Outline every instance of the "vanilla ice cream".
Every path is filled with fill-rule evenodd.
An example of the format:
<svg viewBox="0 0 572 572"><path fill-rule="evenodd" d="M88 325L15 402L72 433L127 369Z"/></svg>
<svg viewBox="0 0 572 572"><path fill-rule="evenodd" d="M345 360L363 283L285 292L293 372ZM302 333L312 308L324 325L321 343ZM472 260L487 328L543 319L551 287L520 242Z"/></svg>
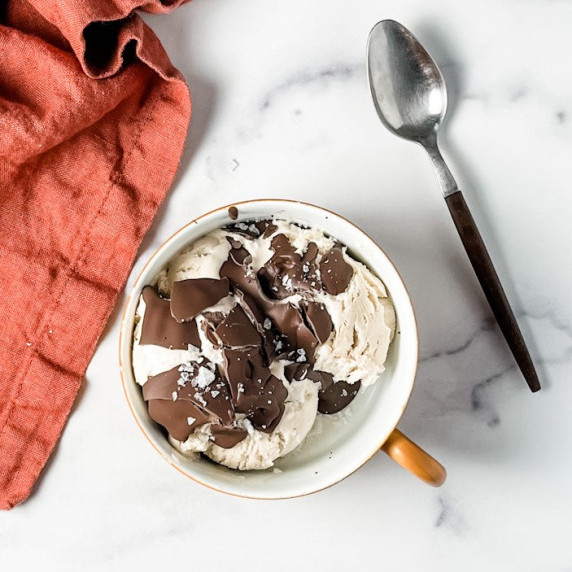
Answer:
<svg viewBox="0 0 572 572"><path fill-rule="evenodd" d="M132 358L135 379L142 387L151 417L168 431L170 443L183 454L204 454L216 462L239 471L271 468L275 460L297 448L311 430L317 415L337 413L349 404L361 388L376 381L383 369L395 328L395 312L382 282L364 265L351 257L344 246L318 229L309 229L283 220L264 220L239 223L208 233L172 259L142 294L137 310Z"/></svg>

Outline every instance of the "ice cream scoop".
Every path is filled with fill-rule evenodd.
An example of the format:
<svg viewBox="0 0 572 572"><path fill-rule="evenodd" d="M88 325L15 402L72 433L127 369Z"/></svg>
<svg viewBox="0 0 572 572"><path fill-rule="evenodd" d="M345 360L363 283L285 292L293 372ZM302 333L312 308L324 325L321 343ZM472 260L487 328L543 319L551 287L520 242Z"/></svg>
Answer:
<svg viewBox="0 0 572 572"><path fill-rule="evenodd" d="M265 469L302 443L318 414L337 414L351 403L361 388L374 383L382 372L395 327L395 314L383 283L364 265L351 257L342 243L315 228L306 228L288 221L273 218L229 224L206 235L175 256L141 292L134 335L133 366L137 382L141 385L150 416L167 431L171 442L182 453L201 453L232 469Z"/></svg>

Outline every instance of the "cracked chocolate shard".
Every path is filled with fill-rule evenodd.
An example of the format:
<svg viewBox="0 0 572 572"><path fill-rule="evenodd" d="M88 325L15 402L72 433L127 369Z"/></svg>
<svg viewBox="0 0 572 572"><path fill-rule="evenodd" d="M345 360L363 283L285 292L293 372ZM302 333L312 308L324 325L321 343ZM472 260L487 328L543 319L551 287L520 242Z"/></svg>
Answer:
<svg viewBox="0 0 572 572"><path fill-rule="evenodd" d="M340 294L346 290L350 282L353 275L353 269L351 265L345 261L343 256L342 245L338 243L323 256L319 265L322 284L324 289L328 294L335 295Z"/></svg>
<svg viewBox="0 0 572 572"><path fill-rule="evenodd" d="M267 308L266 313L272 320L277 329L284 334L290 346L295 350L301 350L305 353L298 354L304 357L304 361L313 362L315 349L318 344L318 340L312 331L305 322L301 313L296 307L289 303L284 304L274 304Z"/></svg>
<svg viewBox="0 0 572 572"><path fill-rule="evenodd" d="M224 360L223 373L229 384L236 412L245 414L255 428L265 432L272 432L279 422L284 412L284 405L288 392L281 381L273 375L267 366L260 348L241 349L243 350L225 348L223 352Z"/></svg>
<svg viewBox="0 0 572 572"><path fill-rule="evenodd" d="M271 248L275 252L268 262L259 270L258 275L262 288L266 295L274 299L283 299L298 292L307 292L320 289L320 282L315 261L318 253L318 246L312 242L308 244L306 251L303 255L299 254L284 234L278 234L272 238Z"/></svg>
<svg viewBox="0 0 572 572"><path fill-rule="evenodd" d="M301 304L307 322L320 343L326 342L333 330L333 324L330 316L326 309L324 304L310 301Z"/></svg>
<svg viewBox="0 0 572 572"><path fill-rule="evenodd" d="M262 238L266 238L273 234L277 229L278 227L274 224L272 220L263 220L255 222L255 224L262 234Z"/></svg>
<svg viewBox="0 0 572 572"><path fill-rule="evenodd" d="M211 430L215 444L223 448L228 449L233 447L247 437L247 430L236 427L226 427L221 425L211 424Z"/></svg>
<svg viewBox="0 0 572 572"><path fill-rule="evenodd" d="M237 288L245 292L255 294L259 287L258 282L254 276L247 275L246 270L246 266L252 259L251 255L245 248L241 247L235 248L233 246L229 252L227 260L223 263L218 274L223 278L228 278L234 290Z"/></svg>
<svg viewBox="0 0 572 572"><path fill-rule="evenodd" d="M179 398L192 401L213 417L213 419L218 420L225 425L231 424L234 419L234 411L227 385L220 375L218 370L214 364L205 359L199 364L194 362L183 364L177 368L180 376L179 383Z"/></svg>
<svg viewBox="0 0 572 572"><path fill-rule="evenodd" d="M217 311L215 312L204 312L203 315L204 319L212 326L213 330L220 324L224 320L226 316L224 312Z"/></svg>
<svg viewBox="0 0 572 572"><path fill-rule="evenodd" d="M210 421L210 416L193 402L183 398L179 399L178 394L180 374L177 367L170 370L149 378L143 387L143 397L148 403L149 416L157 423L165 428L172 437L184 442L196 428Z"/></svg>
<svg viewBox="0 0 572 572"><path fill-rule="evenodd" d="M318 370L314 370L309 364L298 364L295 363L287 365L284 369L284 375L289 382L300 381L304 379L308 379L320 384L320 388L318 392L318 412L325 414L330 414L337 413L348 405L356 396L361 386L361 382L350 384L344 381L340 381L334 382L333 377L330 373Z"/></svg>
<svg viewBox="0 0 572 572"><path fill-rule="evenodd" d="M149 414L153 420L164 427L173 438L184 442L196 428L210 422L214 442L219 446L229 448L246 437L247 432L234 426L236 419L228 387L213 364L204 359L201 364L193 362L184 364L149 378L143 389L143 397L148 403Z"/></svg>
<svg viewBox="0 0 572 572"><path fill-rule="evenodd" d="M263 432L270 433L274 430L282 418L285 408L285 400L288 394L287 390L279 379L271 375L258 395L256 403L246 414L252 423L254 427Z"/></svg>
<svg viewBox="0 0 572 572"><path fill-rule="evenodd" d="M252 323L240 305L236 304L222 322L216 327L215 332L224 346L238 347L261 345L261 339L257 329Z"/></svg>
<svg viewBox="0 0 572 572"><path fill-rule="evenodd" d="M321 379L321 388L318 393L318 412L325 414L330 414L337 413L348 405L356 396L361 386L361 382L357 382L350 384L344 381L331 382L328 386L328 381L324 379L324 374L330 378L333 377L325 372L313 372L308 374L308 378L313 379L315 382L318 375Z"/></svg>
<svg viewBox="0 0 572 572"><path fill-rule="evenodd" d="M180 441L185 441L194 432L196 428L209 422L209 418L190 402L186 401L171 401L160 399L156 399L148 402L148 411L151 419L166 429L170 436Z"/></svg>
<svg viewBox="0 0 572 572"><path fill-rule="evenodd" d="M172 288L171 294L170 309L172 316L179 322L187 322L192 320L202 312L208 308L214 305L229 294L229 283L228 279L194 278L174 282Z"/></svg>
<svg viewBox="0 0 572 572"><path fill-rule="evenodd" d="M271 374L260 348L239 349L223 348L223 355L224 360L222 369L224 377L228 381L233 401L237 407L236 411L244 413L249 407L248 403L244 399L251 395L257 395L268 379Z"/></svg>
<svg viewBox="0 0 572 572"><path fill-rule="evenodd" d="M266 296L256 275L248 275L245 266L248 262L248 252L244 249L231 249L227 260L222 266L220 272L221 277L228 277L234 290L242 293L244 304L248 306L250 315L254 318L260 332L260 325L264 325L265 317L269 318L273 328L285 336L289 347L284 349L303 350L309 361L313 360L314 352L319 342L317 335L324 336L329 323L325 317L320 317L321 306L312 307L310 322L321 331L315 334L311 327L307 324L300 310L290 303L281 303ZM262 333L265 340L265 347L269 347L268 341L269 333ZM277 245L283 245L283 249L288 249L281 238ZM280 348L276 348L275 356L281 354ZM284 235L277 235L282 237L290 244Z"/></svg>
<svg viewBox="0 0 572 572"><path fill-rule="evenodd" d="M284 369L284 375L287 381L291 383L294 381L300 381L305 379L310 369L310 365L305 363L293 363L285 366Z"/></svg>
<svg viewBox="0 0 572 572"><path fill-rule="evenodd" d="M189 344L201 349L201 344L196 321L181 323L177 322L171 314L170 301L159 296L152 286L145 286L142 291L142 296L146 307L141 330L140 345L156 345L171 349L188 349Z"/></svg>

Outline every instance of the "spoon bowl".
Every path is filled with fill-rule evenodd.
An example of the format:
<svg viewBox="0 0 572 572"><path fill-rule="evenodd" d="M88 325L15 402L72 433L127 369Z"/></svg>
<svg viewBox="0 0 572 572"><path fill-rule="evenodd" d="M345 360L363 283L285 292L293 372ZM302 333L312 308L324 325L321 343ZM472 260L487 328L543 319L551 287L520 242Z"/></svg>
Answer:
<svg viewBox="0 0 572 572"><path fill-rule="evenodd" d="M444 118L447 106L447 93L443 76L428 53L405 27L393 20L383 20L374 26L369 35L367 56L369 83L377 113L386 127L395 134L406 139L422 143L436 137L436 133Z"/></svg>

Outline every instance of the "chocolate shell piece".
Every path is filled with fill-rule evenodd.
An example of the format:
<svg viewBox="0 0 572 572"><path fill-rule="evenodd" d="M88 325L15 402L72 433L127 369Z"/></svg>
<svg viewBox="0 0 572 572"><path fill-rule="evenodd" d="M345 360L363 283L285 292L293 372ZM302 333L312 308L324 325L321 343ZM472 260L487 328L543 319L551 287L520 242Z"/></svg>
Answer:
<svg viewBox="0 0 572 572"><path fill-rule="evenodd" d="M172 287L171 294L170 308L172 316L179 322L187 322L192 320L206 309L214 305L229 294L229 283L228 279L195 278L197 279L188 279L174 282Z"/></svg>
<svg viewBox="0 0 572 572"><path fill-rule="evenodd" d="M236 410L241 413L245 413L251 405L248 400L252 395L257 396L271 374L260 348L255 348L239 349L223 348L224 364L222 368L224 377L228 382L233 402L236 404ZM251 391L247 385L252 385L254 389Z"/></svg>
<svg viewBox="0 0 572 572"><path fill-rule="evenodd" d="M228 278L234 290L238 289L245 293L248 293L254 296L258 295L260 288L256 277L247 273L246 265L251 261L251 256L247 249L242 248L231 248L227 259L222 265L219 272L221 278Z"/></svg>
<svg viewBox="0 0 572 572"><path fill-rule="evenodd" d="M229 258L233 261L238 265L247 265L252 261L252 257L248 250L241 246L239 242L231 243L231 245L234 244L234 245L229 253ZM237 243L240 246L236 246Z"/></svg>
<svg viewBox="0 0 572 572"><path fill-rule="evenodd" d="M151 418L157 423L166 429L170 436L180 441L185 441L196 428L209 422L209 418L190 402L186 401L177 401L161 400L157 399L148 402L148 411Z"/></svg>
<svg viewBox="0 0 572 572"><path fill-rule="evenodd" d="M304 363L294 363L284 366L284 375L288 382L291 383L294 381L300 381L306 378L309 370L311 369L311 365Z"/></svg>
<svg viewBox="0 0 572 572"><path fill-rule="evenodd" d="M247 431L236 427L229 427L213 424L211 428L214 443L219 446L226 449L233 447L241 441L247 436Z"/></svg>
<svg viewBox="0 0 572 572"><path fill-rule="evenodd" d="M320 344L326 342L333 330L333 324L330 315L327 311L324 304L311 301L301 304L306 320Z"/></svg>
<svg viewBox="0 0 572 572"><path fill-rule="evenodd" d="M344 381L337 381L329 385L324 388L324 383L318 393L318 412L325 414L330 414L337 413L348 405L356 396L361 386L361 382L350 384Z"/></svg>
<svg viewBox="0 0 572 572"><path fill-rule="evenodd" d="M178 382L179 386L178 395L179 399L191 400L214 419L226 425L231 424L234 419L234 411L227 385L220 375L214 364L203 358L202 363L187 363L178 367L180 378Z"/></svg>
<svg viewBox="0 0 572 572"><path fill-rule="evenodd" d="M189 344L201 348L201 341L198 332L196 321L178 323L171 314L170 301L160 297L153 287L147 286L143 288L142 295L145 306L145 310L139 343L141 345L156 345L171 349L188 349Z"/></svg>
<svg viewBox="0 0 572 572"><path fill-rule="evenodd" d="M278 234L272 238L271 247L275 252L267 263L259 270L258 275L263 290L272 299L283 299L298 292L316 290L320 290L320 283L315 262L319 250L315 243L310 243L302 257L284 234Z"/></svg>
<svg viewBox="0 0 572 572"><path fill-rule="evenodd" d="M235 305L226 317L216 328L215 332L224 346L239 347L252 346L261 344L261 338L256 328L252 323L240 305Z"/></svg>
<svg viewBox="0 0 572 572"><path fill-rule="evenodd" d="M223 349L224 362L223 371L229 384L235 410L240 413L244 413L256 429L266 432L272 432L279 422L284 412L284 403L288 393L282 382L271 374L260 347L245 349Z"/></svg>
<svg viewBox="0 0 572 572"><path fill-rule="evenodd" d="M177 367L172 368L172 369L150 377L143 387L142 391L144 400L149 401L157 399L170 400L176 400L178 396L178 392L179 388L178 381L180 378L180 374ZM174 391L177 395L173 395Z"/></svg>
<svg viewBox="0 0 572 572"><path fill-rule="evenodd" d="M272 220L260 220L255 223L255 226L259 229L262 234L262 238L267 238L277 230L277 226L273 222Z"/></svg>
<svg viewBox="0 0 572 572"><path fill-rule="evenodd" d="M337 295L345 291L349 284L353 275L353 267L345 261L343 255L342 246L338 243L323 256L319 265L322 284L325 291L330 294Z"/></svg>
<svg viewBox="0 0 572 572"><path fill-rule="evenodd" d="M285 408L285 400L288 394L287 390L279 379L271 375L265 384L254 405L246 414L251 421L254 427L263 432L269 433L274 430L282 418Z"/></svg>
<svg viewBox="0 0 572 572"><path fill-rule="evenodd" d="M290 303L281 303L266 296L262 289L257 276L249 275L246 271L244 263L249 255L245 249L231 249L228 259L222 266L220 272L221 277L227 277L230 281L234 290L242 293L242 301L249 309L248 313L257 323L259 332L261 323L264 329L272 331L268 333L261 332L265 341L265 347L269 348L268 339L275 331L285 336L288 345L286 349L303 350L303 354L299 353L296 359L303 355L305 360L312 361L315 349L319 343L317 335L324 337L329 324L328 316L319 316L323 308L316 304L310 310L309 324L307 324L300 310ZM277 235L282 237L286 242L281 239L276 243L277 252L283 249L290 251L292 247L284 235ZM281 348L276 347L274 352L266 351L270 355L281 355ZM269 328L264 328L265 316L269 319ZM227 343L223 340L226 345L239 345ZM283 345L281 341L276 338L276 341ZM317 328L315 334L313 328Z"/></svg>
<svg viewBox="0 0 572 572"><path fill-rule="evenodd" d="M231 224L224 227L224 230L250 238L256 238L260 237L262 233L252 220L247 222L240 222Z"/></svg>
<svg viewBox="0 0 572 572"><path fill-rule="evenodd" d="M184 441L196 427L209 422L224 426L231 426L235 419L234 410L226 383L220 376L214 365L203 358L203 362L199 364L194 362L183 364L150 378L143 386L143 397L148 402L150 416L158 423L164 426L172 437Z"/></svg>
<svg viewBox="0 0 572 572"><path fill-rule="evenodd" d="M361 386L361 382L350 384L344 381L334 382L333 377L330 373L313 369L309 364L299 364L293 363L284 367L284 375L289 382L299 381L307 378L317 383L320 383L320 388L318 394L318 412L325 414L333 414L345 408L356 396Z"/></svg>
<svg viewBox="0 0 572 572"><path fill-rule="evenodd" d="M210 418L205 412L192 401L178 398L180 373L177 367L149 378L143 387L143 397L148 403L149 414L153 420L164 427L172 437L184 442L192 432L199 426L209 422Z"/></svg>
<svg viewBox="0 0 572 572"><path fill-rule="evenodd" d="M217 312L204 312L203 315L204 319L213 327L213 330L224 321L225 317L226 317L224 312L215 311Z"/></svg>
<svg viewBox="0 0 572 572"><path fill-rule="evenodd" d="M305 322L300 311L290 303L284 304L274 304L266 309L267 314L272 320L276 328L286 336L289 345L299 352L296 360L313 362L314 356L314 351L318 344L318 340L312 331Z"/></svg>

